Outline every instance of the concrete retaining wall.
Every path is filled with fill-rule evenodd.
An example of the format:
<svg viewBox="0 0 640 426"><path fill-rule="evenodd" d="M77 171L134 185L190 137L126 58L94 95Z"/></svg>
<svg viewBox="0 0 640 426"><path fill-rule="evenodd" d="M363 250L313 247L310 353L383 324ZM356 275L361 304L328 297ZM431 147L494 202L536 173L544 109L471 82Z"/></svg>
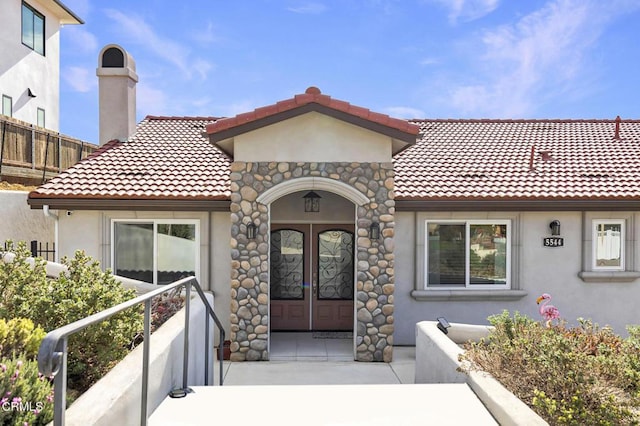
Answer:
<svg viewBox="0 0 640 426"><path fill-rule="evenodd" d="M142 372L143 346L140 345L106 375L72 404L66 411L66 423L76 425L124 425L140 423L141 376ZM176 314L151 336L148 411L149 415L156 409L172 389L182 388L183 362L184 308ZM205 324L204 304L196 297L191 303L189 338L189 366L188 385L193 386L204 384ZM209 365L210 383L212 383L214 353L212 335ZM213 295L207 294L208 301L213 305ZM213 320L211 330L214 331Z"/></svg>
<svg viewBox="0 0 640 426"><path fill-rule="evenodd" d="M461 362L457 359L463 351L459 344L469 341L478 341L489 334L492 327L452 323L446 335L437 328L437 321L424 321L416 324L416 350L415 383L467 383L497 421L502 425L548 425L545 421L526 405L491 376L485 372L473 371L466 373L460 371Z"/></svg>

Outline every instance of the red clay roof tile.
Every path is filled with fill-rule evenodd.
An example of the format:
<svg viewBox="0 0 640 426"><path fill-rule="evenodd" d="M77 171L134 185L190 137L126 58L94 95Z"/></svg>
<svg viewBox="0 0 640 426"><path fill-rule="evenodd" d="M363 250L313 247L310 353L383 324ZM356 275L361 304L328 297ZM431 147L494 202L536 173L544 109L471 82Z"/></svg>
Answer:
<svg viewBox="0 0 640 426"><path fill-rule="evenodd" d="M106 144L81 162L57 176L31 193L29 198L150 199L193 199L226 200L229 196L229 158L216 147L210 144L204 133L205 125L217 119L212 117L156 117L148 116L139 124L136 133L129 142L112 141Z"/></svg>
<svg viewBox="0 0 640 426"><path fill-rule="evenodd" d="M410 125L420 128L419 141L394 157L396 200L458 200L613 199L627 200L640 198L640 120L621 120L619 139L615 139L615 120L414 120ZM125 143L114 141L107 143L89 157L32 192L30 198L149 199L185 199L228 200L230 196L230 159L218 148L210 143L204 129L214 123L230 122L210 117L147 117L139 125L135 136ZM272 106L253 111L256 116L278 107Z"/></svg>
<svg viewBox="0 0 640 426"><path fill-rule="evenodd" d="M300 94L296 95L292 98L280 101L275 104L268 106L259 108L249 113L241 114L234 117L222 119L208 125L206 129L209 134L213 134L239 126L266 117L298 108L308 104L314 103L367 120L375 122L396 130L414 135L418 133L418 127L404 120L389 117L388 115L377 113L373 113L367 109L353 105L347 102L331 98L331 97L321 93L319 89L315 87L309 87L304 94ZM247 114L253 114L253 119L249 120Z"/></svg>

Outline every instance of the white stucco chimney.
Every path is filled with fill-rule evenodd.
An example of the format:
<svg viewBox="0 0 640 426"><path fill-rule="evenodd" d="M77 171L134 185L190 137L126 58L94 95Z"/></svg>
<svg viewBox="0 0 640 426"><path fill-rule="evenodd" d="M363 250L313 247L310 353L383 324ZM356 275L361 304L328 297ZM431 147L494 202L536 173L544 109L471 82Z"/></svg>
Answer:
<svg viewBox="0 0 640 426"><path fill-rule="evenodd" d="M125 141L134 133L136 125L136 85L138 77L135 71L135 63L132 57L121 47L113 43L104 47L99 54L97 73L99 83L99 141L100 145L115 139Z"/></svg>

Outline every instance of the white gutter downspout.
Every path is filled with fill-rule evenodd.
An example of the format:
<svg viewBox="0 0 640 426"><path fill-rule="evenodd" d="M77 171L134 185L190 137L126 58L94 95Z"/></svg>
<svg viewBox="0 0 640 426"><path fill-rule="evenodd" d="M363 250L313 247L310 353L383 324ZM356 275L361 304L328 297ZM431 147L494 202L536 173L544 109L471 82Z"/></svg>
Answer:
<svg viewBox="0 0 640 426"><path fill-rule="evenodd" d="M45 217L54 218L54 242L56 249L54 256L54 262L58 262L59 243L58 240L58 226L59 218L58 214L52 213L49 208L49 205L43 205L43 212Z"/></svg>

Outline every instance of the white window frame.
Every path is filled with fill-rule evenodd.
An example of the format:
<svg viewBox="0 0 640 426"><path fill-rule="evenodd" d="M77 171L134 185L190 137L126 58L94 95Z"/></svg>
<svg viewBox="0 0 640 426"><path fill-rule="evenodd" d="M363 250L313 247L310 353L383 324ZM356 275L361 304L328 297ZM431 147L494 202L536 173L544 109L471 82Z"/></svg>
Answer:
<svg viewBox="0 0 640 426"><path fill-rule="evenodd" d="M115 262L115 231L116 223L153 223L153 285L158 283L158 236L158 225L163 224L176 224L195 225L195 242L196 246L195 261L195 266L196 278L200 283L200 220L196 219L111 219L111 269L116 275Z"/></svg>
<svg viewBox="0 0 640 426"><path fill-rule="evenodd" d="M454 290L511 290L511 276L512 258L511 249L513 228L511 219L462 219L458 220L452 219L426 219L424 225L424 289L429 291ZM429 224L444 224L449 225L454 224L465 225L465 281L464 286L462 284L446 286L448 285L429 286L429 281ZM505 284L470 284L470 264L469 260L470 240L470 229L471 225L490 225L506 225L507 229L506 244L506 280Z"/></svg>
<svg viewBox="0 0 640 426"><path fill-rule="evenodd" d="M46 114L44 109L39 107L37 109L37 116L36 118L37 126L44 128L46 128Z"/></svg>
<svg viewBox="0 0 640 426"><path fill-rule="evenodd" d="M6 116L11 117L13 116L13 102L12 97L4 94L2 96L2 114ZM4 107L8 107L8 112L7 109L7 108Z"/></svg>
<svg viewBox="0 0 640 426"><path fill-rule="evenodd" d="M592 219L592 271L625 271L625 258L626 234L625 219ZM597 255L598 233L598 227L601 225L608 225L606 224L615 225L620 225L620 266L601 266L597 265Z"/></svg>

